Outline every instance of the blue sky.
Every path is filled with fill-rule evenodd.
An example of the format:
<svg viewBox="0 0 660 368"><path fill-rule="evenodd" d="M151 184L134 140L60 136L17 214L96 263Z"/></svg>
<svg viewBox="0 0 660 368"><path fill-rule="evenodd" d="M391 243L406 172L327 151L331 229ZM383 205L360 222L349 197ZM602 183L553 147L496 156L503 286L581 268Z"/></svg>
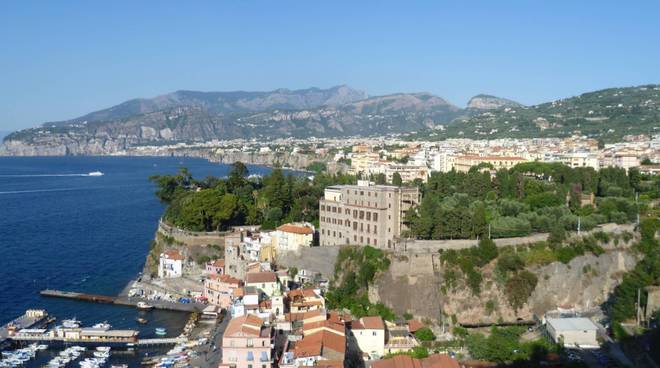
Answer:
<svg viewBox="0 0 660 368"><path fill-rule="evenodd" d="M660 1L401 1L397 2L377 1L207 1L18 1L0 1L0 130L11 130L74 117L136 97L149 97L181 89L216 91L319 87L347 84L374 95L398 92L430 91L462 107L475 94L488 93L532 104L606 87L660 83Z"/></svg>

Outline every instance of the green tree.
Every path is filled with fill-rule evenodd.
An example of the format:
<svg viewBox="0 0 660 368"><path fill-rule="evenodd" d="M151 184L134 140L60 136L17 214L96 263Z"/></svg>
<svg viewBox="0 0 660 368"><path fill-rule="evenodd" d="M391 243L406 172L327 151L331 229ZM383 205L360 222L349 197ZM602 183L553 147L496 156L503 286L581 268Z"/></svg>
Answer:
<svg viewBox="0 0 660 368"><path fill-rule="evenodd" d="M401 175L397 172L395 172L392 177L392 185L398 186L402 186L402 182L403 183Z"/></svg>
<svg viewBox="0 0 660 368"><path fill-rule="evenodd" d="M431 329L427 327L422 327L424 328L421 328L415 332L415 337L419 340L424 342L428 341L432 341L436 338Z"/></svg>

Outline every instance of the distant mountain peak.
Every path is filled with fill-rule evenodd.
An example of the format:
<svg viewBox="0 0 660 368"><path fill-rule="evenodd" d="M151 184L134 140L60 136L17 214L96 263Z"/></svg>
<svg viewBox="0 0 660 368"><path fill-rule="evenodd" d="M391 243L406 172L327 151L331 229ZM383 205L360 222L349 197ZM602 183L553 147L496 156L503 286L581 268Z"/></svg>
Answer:
<svg viewBox="0 0 660 368"><path fill-rule="evenodd" d="M496 109L504 107L517 107L523 105L512 100L491 95L485 94L478 94L470 99L467 106L468 109L481 110L489 110Z"/></svg>

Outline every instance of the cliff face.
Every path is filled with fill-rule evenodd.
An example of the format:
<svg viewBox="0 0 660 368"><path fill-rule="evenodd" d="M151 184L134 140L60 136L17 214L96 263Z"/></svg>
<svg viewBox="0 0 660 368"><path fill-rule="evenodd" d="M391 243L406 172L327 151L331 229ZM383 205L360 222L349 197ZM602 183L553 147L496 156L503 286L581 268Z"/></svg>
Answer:
<svg viewBox="0 0 660 368"><path fill-rule="evenodd" d="M615 250L598 256L588 255L577 257L568 264L556 262L529 270L538 277L537 286L525 305L517 311L510 306L502 290L502 286L498 285L493 274L493 265L484 269L482 274L483 280L480 295L473 295L467 286L459 281L458 285L449 290L444 289L445 281L442 275L443 270L437 255L411 255L403 257L393 257L390 269L379 277L375 285L371 286L369 294L371 302L381 301L398 313L410 312L419 317L425 317L437 320L442 316L455 316L459 323L495 323L499 321L514 322L518 319L531 320L534 314L538 315L562 305L569 305L579 309L595 307L606 301L609 294L620 281L623 273L633 269L638 259L625 250Z"/></svg>

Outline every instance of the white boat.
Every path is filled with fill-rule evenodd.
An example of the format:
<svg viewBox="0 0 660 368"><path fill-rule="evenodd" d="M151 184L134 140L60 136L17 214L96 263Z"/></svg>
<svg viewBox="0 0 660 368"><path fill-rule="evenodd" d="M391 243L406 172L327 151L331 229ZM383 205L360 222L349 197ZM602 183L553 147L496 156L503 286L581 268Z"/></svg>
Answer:
<svg viewBox="0 0 660 368"><path fill-rule="evenodd" d="M76 328L80 327L80 321L76 320L75 317L73 319L69 319L65 320L62 321L62 326L66 328Z"/></svg>
<svg viewBox="0 0 660 368"><path fill-rule="evenodd" d="M104 323L98 323L92 326L94 328L98 329L107 330L111 329L112 326L108 323L106 322L102 322Z"/></svg>
<svg viewBox="0 0 660 368"><path fill-rule="evenodd" d="M96 351L93 353L94 357L101 358L108 358L109 356L109 352L105 351L106 352L100 351Z"/></svg>
<svg viewBox="0 0 660 368"><path fill-rule="evenodd" d="M95 349L98 351L105 352L109 352L111 349L111 347L105 346L100 346Z"/></svg>
<svg viewBox="0 0 660 368"><path fill-rule="evenodd" d="M44 350L48 349L48 345L42 344L39 345L35 348L38 350Z"/></svg>
<svg viewBox="0 0 660 368"><path fill-rule="evenodd" d="M137 307L138 309L147 310L152 309L155 307L145 302L141 301L137 303Z"/></svg>
<svg viewBox="0 0 660 368"><path fill-rule="evenodd" d="M102 176L105 174L102 172L98 171L94 171L89 173L88 172L88 176Z"/></svg>

